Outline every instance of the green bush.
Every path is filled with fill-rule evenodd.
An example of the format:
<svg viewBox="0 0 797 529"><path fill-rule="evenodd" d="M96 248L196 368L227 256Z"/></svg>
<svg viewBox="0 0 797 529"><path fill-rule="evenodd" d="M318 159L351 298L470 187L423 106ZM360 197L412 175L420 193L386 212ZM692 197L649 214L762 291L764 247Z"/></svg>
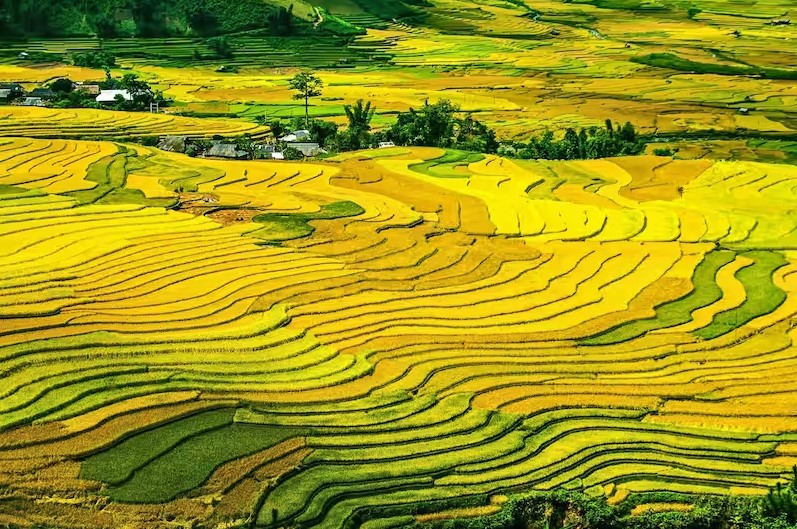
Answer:
<svg viewBox="0 0 797 529"><path fill-rule="evenodd" d="M287 160L295 161L299 160L303 160L304 156L302 152L297 149L293 147L288 147L283 150L283 155L286 161Z"/></svg>
<svg viewBox="0 0 797 529"><path fill-rule="evenodd" d="M76 66L99 69L111 68L116 67L116 57L112 53L101 50L90 50L85 52L72 54L71 62Z"/></svg>

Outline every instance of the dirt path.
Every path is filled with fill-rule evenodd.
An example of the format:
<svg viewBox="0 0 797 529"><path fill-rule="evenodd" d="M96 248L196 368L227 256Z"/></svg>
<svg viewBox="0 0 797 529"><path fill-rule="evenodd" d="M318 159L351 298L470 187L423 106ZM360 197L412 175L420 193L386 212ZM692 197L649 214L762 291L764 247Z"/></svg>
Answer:
<svg viewBox="0 0 797 529"><path fill-rule="evenodd" d="M313 26L316 30L318 26L324 22L323 14L319 8L314 6L313 8L315 11L318 18L317 19L314 23Z"/></svg>

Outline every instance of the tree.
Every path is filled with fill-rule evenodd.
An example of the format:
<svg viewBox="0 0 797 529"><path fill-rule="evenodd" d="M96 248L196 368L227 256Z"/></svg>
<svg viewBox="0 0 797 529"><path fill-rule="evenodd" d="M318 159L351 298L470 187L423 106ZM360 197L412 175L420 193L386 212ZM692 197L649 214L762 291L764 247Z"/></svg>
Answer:
<svg viewBox="0 0 797 529"><path fill-rule="evenodd" d="M207 45L215 54L219 58L228 58L232 57L233 53L231 45L226 37L213 37L206 40Z"/></svg>
<svg viewBox="0 0 797 529"><path fill-rule="evenodd" d="M242 151L246 152L251 159L254 159L257 149L257 143L253 140L249 134L244 134L234 139L235 141L236 149Z"/></svg>
<svg viewBox="0 0 797 529"><path fill-rule="evenodd" d="M499 145L494 131L482 123L475 119L469 114L463 119L457 121L457 132L454 141L455 145L460 149L478 152L491 153L497 152Z"/></svg>
<svg viewBox="0 0 797 529"><path fill-rule="evenodd" d="M797 485L797 464L792 468L793 477L789 484L785 487L779 482L775 489L770 488L765 505L765 510L768 515L774 517L784 516L791 525L797 522Z"/></svg>
<svg viewBox="0 0 797 529"><path fill-rule="evenodd" d="M118 83L118 86L122 89L128 90L134 98L140 98L143 102L145 99L152 100L152 91L148 83L139 79L137 74L126 73Z"/></svg>
<svg viewBox="0 0 797 529"><path fill-rule="evenodd" d="M348 121L348 127L355 130L367 132L371 129L370 124L377 108L373 107L372 106L371 102L364 103L362 99L358 99L354 105L345 105L344 108Z"/></svg>
<svg viewBox="0 0 797 529"><path fill-rule="evenodd" d="M293 34L293 4L291 4L287 10L283 5L271 13L268 17L268 22L269 34L277 36L288 36Z"/></svg>
<svg viewBox="0 0 797 529"><path fill-rule="evenodd" d="M112 38L118 36L118 27L117 22L114 17L110 12L105 11L95 15L93 18L93 25L96 33L99 38Z"/></svg>
<svg viewBox="0 0 797 529"><path fill-rule="evenodd" d="M143 37L152 37L157 36L165 32L165 15L163 11L164 3L159 0L138 0L131 3L131 12L138 36Z"/></svg>
<svg viewBox="0 0 797 529"><path fill-rule="evenodd" d="M214 13L202 7L196 7L195 10L188 15L188 23L194 32L200 35L212 35L218 32L219 23Z"/></svg>
<svg viewBox="0 0 797 529"><path fill-rule="evenodd" d="M357 150L368 144L369 134L371 128L370 124L377 108L373 107L371 102L364 103L361 98L353 105L345 105L344 110L348 119L347 142L351 149Z"/></svg>
<svg viewBox="0 0 797 529"><path fill-rule="evenodd" d="M308 71L304 71L296 75L288 82L291 89L298 92L292 96L294 100L304 100L305 104L305 126L309 127L309 98L320 96L323 83L319 77Z"/></svg>
<svg viewBox="0 0 797 529"><path fill-rule="evenodd" d="M338 135L338 125L332 122L318 119L311 119L307 129L310 133L311 138L320 145L325 146Z"/></svg>
<svg viewBox="0 0 797 529"><path fill-rule="evenodd" d="M263 117L264 124L268 124L269 127L276 140L277 139L284 136L288 133L288 128L279 118L273 119L267 123L265 123L266 119L265 114Z"/></svg>
<svg viewBox="0 0 797 529"><path fill-rule="evenodd" d="M469 116L462 118L455 117L460 108L448 100L441 100L431 105L427 103L419 110L412 109L408 112L399 114L396 123L386 132L385 137L398 145L414 145L418 146L447 147L457 146L463 149L491 153L496 152L498 147L496 136L493 130Z"/></svg>
<svg viewBox="0 0 797 529"><path fill-rule="evenodd" d="M74 87L74 82L67 78L60 78L50 83L49 87L53 92L67 94L73 91Z"/></svg>
<svg viewBox="0 0 797 529"><path fill-rule="evenodd" d="M304 159L303 153L297 149L293 147L288 147L283 150L283 155L285 160L295 161Z"/></svg>
<svg viewBox="0 0 797 529"><path fill-rule="evenodd" d="M112 54L106 51L100 50L91 50L81 53L77 53L72 56L72 63L76 66L99 69L111 68L116 66L116 57Z"/></svg>

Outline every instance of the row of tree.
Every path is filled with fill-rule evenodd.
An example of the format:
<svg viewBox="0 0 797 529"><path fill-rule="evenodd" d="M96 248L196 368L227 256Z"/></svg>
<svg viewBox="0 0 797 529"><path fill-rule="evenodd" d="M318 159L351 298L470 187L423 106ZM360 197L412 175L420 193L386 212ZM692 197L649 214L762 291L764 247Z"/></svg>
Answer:
<svg viewBox="0 0 797 529"><path fill-rule="evenodd" d="M343 133L338 133L337 125L315 119L311 120L309 114L309 99L321 96L324 85L322 79L310 72L300 72L289 81L290 88L295 92L293 98L304 102L305 112L304 124L314 140L329 150L340 151L355 150L372 147L384 142L392 142L396 145L428 146L445 148L449 147L495 154L499 145L494 131L468 114L461 118L460 108L448 100L442 100L434 104L425 103L421 109L399 114L396 122L387 130L372 133L371 123L377 110L370 102L359 100L353 105L344 105L344 111L349 125ZM278 119L269 123L277 138L285 127ZM262 117L261 122L265 124L267 120Z"/></svg>
<svg viewBox="0 0 797 529"><path fill-rule="evenodd" d="M304 125L314 140L329 150L338 151L354 150L376 146L383 142L391 142L399 146L425 146L457 149L485 153L495 153L527 159L590 159L641 154L645 148L645 143L630 122L620 127L607 120L604 128L567 129L563 137L557 140L551 130L524 143L519 142L500 146L494 130L474 118L471 114L462 112L460 107L448 100L441 100L433 104L426 102L421 108L399 113L395 122L389 128L373 133L370 125L377 110L371 103L359 100L353 105L343 106L349 126L340 134L335 124L316 119L309 119L309 100L321 95L324 87L322 80L312 72L300 72L288 82L294 93L294 99L302 101L305 109ZM269 124L278 138L287 131L286 126L279 121L262 118L260 123ZM294 126L301 126L300 120L295 120Z"/></svg>
<svg viewBox="0 0 797 529"><path fill-rule="evenodd" d="M557 140L552 131L546 131L539 137L532 138L528 143L518 142L504 146L500 149L500 153L525 159L556 159L560 160L595 159L617 156L628 156L641 154L645 149L646 143L638 134L633 125L629 122L622 126L614 125L610 120L606 120L604 128L593 127L578 129L568 128L563 137Z"/></svg>

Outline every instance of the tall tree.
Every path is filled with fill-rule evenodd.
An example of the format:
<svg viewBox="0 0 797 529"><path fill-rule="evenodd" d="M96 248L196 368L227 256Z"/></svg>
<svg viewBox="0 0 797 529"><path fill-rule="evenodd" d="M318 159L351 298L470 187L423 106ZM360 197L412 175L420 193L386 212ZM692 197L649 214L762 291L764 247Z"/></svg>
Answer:
<svg viewBox="0 0 797 529"><path fill-rule="evenodd" d="M309 98L320 96L322 92L323 84L322 80L312 72L304 71L294 76L289 82L289 86L296 92L293 96L293 100L304 100L305 104L305 126L309 127Z"/></svg>
<svg viewBox="0 0 797 529"><path fill-rule="evenodd" d="M366 103L361 99L358 99L354 105L344 105L344 110L348 120L348 126L350 130L365 131L365 132L370 131L370 123L376 110L370 101Z"/></svg>
<svg viewBox="0 0 797 529"><path fill-rule="evenodd" d="M358 149L362 148L364 144L368 143L368 136L371 129L370 125L376 110L372 105L370 101L366 103L360 98L354 105L345 105L344 108L348 121L348 128L347 133L349 142L352 149Z"/></svg>

